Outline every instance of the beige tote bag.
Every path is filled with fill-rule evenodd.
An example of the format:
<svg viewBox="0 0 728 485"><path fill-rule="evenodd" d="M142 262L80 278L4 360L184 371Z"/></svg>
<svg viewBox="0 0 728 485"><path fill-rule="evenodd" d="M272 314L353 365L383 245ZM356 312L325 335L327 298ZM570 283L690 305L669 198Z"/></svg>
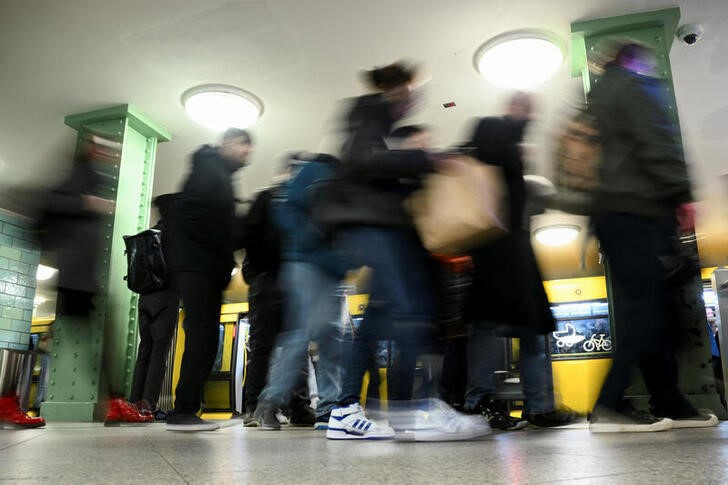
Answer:
<svg viewBox="0 0 728 485"><path fill-rule="evenodd" d="M472 157L462 156L457 164L445 173L434 173L426 177L422 187L403 202L413 219L424 246L429 252L452 255L463 254L474 248L482 246L507 232L504 200L506 193L501 168L482 163Z"/></svg>

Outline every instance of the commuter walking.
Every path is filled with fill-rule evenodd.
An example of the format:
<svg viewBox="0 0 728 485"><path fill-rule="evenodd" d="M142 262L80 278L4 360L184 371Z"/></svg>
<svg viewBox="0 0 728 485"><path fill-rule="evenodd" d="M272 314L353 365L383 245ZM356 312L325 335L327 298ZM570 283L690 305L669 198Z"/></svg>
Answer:
<svg viewBox="0 0 728 485"><path fill-rule="evenodd" d="M621 432L658 431L676 427L703 427L718 424L715 416L698 412L680 390L672 335L675 312L671 308L681 270L688 264L679 252L678 230L694 230L694 217L690 181L678 133L671 121L662 81L651 75L656 64L654 53L644 45L628 44L622 47L590 94L588 109L600 134L603 155L595 197L594 224L614 290L614 321L617 341L613 355L613 365L605 381L590 420L591 432ZM650 414L636 411L624 398L634 368L640 368L651 397Z"/></svg>
<svg viewBox="0 0 728 485"><path fill-rule="evenodd" d="M378 339L391 338L406 356L419 356L424 353L434 331L435 310L429 257L414 229L412 220L401 203L416 186L421 177L448 164L449 157L430 154L422 150L389 150L385 140L391 132L394 124L408 114L412 107L411 85L415 71L400 62L366 72L368 84L377 92L354 99L346 121L347 139L342 154L341 175L328 202L328 222L337 225L337 237L354 266L369 266L373 270L370 282L368 307L345 363L341 394L338 406L332 410L327 432L327 439L381 439L394 437L394 429L368 420L359 404L363 375L368 368ZM417 428L414 439L458 439L473 436L462 431L473 432L472 422L463 423L448 413L448 419L431 419L425 423L413 423ZM412 395L412 379L399 379L397 396L405 400ZM442 416L451 410L438 406L428 417Z"/></svg>
<svg viewBox="0 0 728 485"><path fill-rule="evenodd" d="M523 429L528 423L546 427L566 424L574 419L573 413L555 410L551 365L546 353L544 336L556 328L542 283L542 277L531 246L528 216L526 212L526 193L520 144L531 116L532 100L526 93L517 93L510 98L506 116L484 118L479 121L468 145L476 150L474 154L481 162L499 166L503 172L507 193L510 232L505 236L471 252L474 267L473 284L466 311L466 318L471 322L467 345L468 374L465 401L466 412L483 414L493 428L509 430ZM495 372L503 362L498 362L503 337L518 337L520 341L520 373L525 400L522 420L511 418L504 403L493 400L496 389Z"/></svg>
<svg viewBox="0 0 728 485"><path fill-rule="evenodd" d="M250 326L248 340L249 352L247 358L243 396L245 409L243 419L245 427L259 427L261 413L256 413L260 395L265 386L277 337L283 328L284 308L287 299L279 278L281 259L281 232L274 219L273 207L283 196L285 180L278 176L275 184L260 192L255 198L243 222L243 241L241 245L245 247L245 257L242 267L243 277L249 285L249 320ZM289 422L294 425L313 425L315 418L309 405L308 392L307 373L300 372L290 397L288 416ZM278 424L277 407L273 417L269 422ZM291 169L287 167L284 178L289 178Z"/></svg>
<svg viewBox="0 0 728 485"><path fill-rule="evenodd" d="M326 429L332 409L335 405L341 389L340 361L341 357L341 305L336 290L349 268L341 253L332 246L330 238L318 228L310 216L312 203L316 196L316 187L336 176L339 161L328 154L312 154L306 156L296 174L284 190L285 195L274 207L275 218L282 235L280 281L285 297L285 315L283 329L276 342L281 349L277 362L272 362L266 386L260 397L258 418L263 429L276 430L281 428L275 415L278 409L287 406L296 383L309 367L308 351L310 342L316 342L319 356L315 371L319 399L317 404L315 425L317 429Z"/></svg>
<svg viewBox="0 0 728 485"><path fill-rule="evenodd" d="M177 291L184 305L185 317L183 325L185 332L185 345L173 412L167 416L167 429L175 431L217 430L217 424L204 421L197 416L205 383L213 367L218 347L220 310L222 301L222 292L229 283L234 262L233 253L235 242L235 201L232 179L234 173L247 164L252 148L251 136L244 130L231 127L223 134L221 146L205 145L195 152L192 158L193 166L181 192L170 230L169 263L172 288Z"/></svg>

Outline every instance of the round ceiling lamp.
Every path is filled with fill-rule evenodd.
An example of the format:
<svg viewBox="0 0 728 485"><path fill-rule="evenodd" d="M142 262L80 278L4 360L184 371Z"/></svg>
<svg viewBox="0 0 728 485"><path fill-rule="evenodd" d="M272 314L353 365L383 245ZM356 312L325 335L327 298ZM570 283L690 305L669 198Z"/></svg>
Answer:
<svg viewBox="0 0 728 485"><path fill-rule="evenodd" d="M195 87L185 91L182 96L182 103L189 116L198 123L214 131L222 131L230 127L241 128L246 128L254 124L263 113L263 105L260 99L251 93L236 87L217 84L209 84Z"/></svg>
<svg viewBox="0 0 728 485"><path fill-rule="evenodd" d="M544 82L555 74L563 62L565 54L565 47L563 43L557 36L546 31L526 29L508 32L497 36L485 42L476 52L474 59L475 66L479 73L490 82L498 87L510 89L527 89L532 88Z"/></svg>
<svg viewBox="0 0 728 485"><path fill-rule="evenodd" d="M537 229L535 233L535 237L540 243L550 247L557 247L567 245L576 239L580 231L579 226L567 225L552 225Z"/></svg>

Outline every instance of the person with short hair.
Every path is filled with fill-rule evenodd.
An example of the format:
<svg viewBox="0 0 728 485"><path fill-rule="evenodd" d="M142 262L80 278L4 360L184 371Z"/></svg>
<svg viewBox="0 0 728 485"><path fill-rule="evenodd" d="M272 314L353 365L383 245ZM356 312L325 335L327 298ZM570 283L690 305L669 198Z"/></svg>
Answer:
<svg viewBox="0 0 728 485"><path fill-rule="evenodd" d="M201 419L197 416L203 396L204 386L212 370L218 348L220 311L222 302L222 293L229 283L234 262L233 254L236 238L235 199L232 181L233 173L247 165L252 148L252 141L248 131L231 127L223 134L221 146L204 145L192 155L193 166L180 194L170 229L169 266L172 286L179 294L184 306L185 347L182 359L179 382L177 386L174 410L167 417L167 429L175 431L200 431L217 429L218 425Z"/></svg>

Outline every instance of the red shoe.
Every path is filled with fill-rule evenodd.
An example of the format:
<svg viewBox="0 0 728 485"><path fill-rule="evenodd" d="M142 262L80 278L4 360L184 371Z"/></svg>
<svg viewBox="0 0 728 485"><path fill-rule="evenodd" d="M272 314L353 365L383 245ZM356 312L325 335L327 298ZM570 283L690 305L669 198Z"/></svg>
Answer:
<svg viewBox="0 0 728 485"><path fill-rule="evenodd" d="M44 426L46 423L43 417L31 417L20 408L18 396L14 395L0 398L0 428L4 427L21 428L36 428Z"/></svg>
<svg viewBox="0 0 728 485"><path fill-rule="evenodd" d="M153 416L149 415L149 416L141 414L134 405L122 398L115 398L110 401L110 406L105 419L105 426L118 426L122 424L139 424L150 423L154 421Z"/></svg>
<svg viewBox="0 0 728 485"><path fill-rule="evenodd" d="M153 415L153 412L149 403L146 399L142 399L142 400L136 402L134 405L139 412L141 414L145 416L149 415Z"/></svg>

